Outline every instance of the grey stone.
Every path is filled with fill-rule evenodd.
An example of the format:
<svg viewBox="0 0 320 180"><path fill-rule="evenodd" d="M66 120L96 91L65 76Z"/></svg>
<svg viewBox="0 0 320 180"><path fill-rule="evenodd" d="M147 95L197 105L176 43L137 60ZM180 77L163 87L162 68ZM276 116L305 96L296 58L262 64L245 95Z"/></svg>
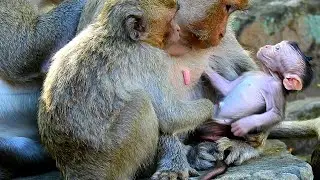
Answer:
<svg viewBox="0 0 320 180"><path fill-rule="evenodd" d="M298 120L304 120L311 119L315 118L320 117L320 97L316 97L314 98L308 98L301 100L294 101L292 102L288 102L286 108L286 119L284 120L291 120L289 121Z"/></svg>

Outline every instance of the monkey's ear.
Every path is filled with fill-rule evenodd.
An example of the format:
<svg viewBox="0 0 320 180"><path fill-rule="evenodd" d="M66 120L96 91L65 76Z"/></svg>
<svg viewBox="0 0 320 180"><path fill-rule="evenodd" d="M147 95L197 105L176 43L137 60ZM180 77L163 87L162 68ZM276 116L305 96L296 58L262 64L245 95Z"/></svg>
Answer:
<svg viewBox="0 0 320 180"><path fill-rule="evenodd" d="M141 40L145 35L146 31L146 24L147 24L145 19L143 16L143 12L128 16L125 23L126 25L126 29L130 38L135 41Z"/></svg>
<svg viewBox="0 0 320 180"><path fill-rule="evenodd" d="M284 87L288 90L302 90L303 86L301 78L299 76L295 74L285 74L283 81L283 83Z"/></svg>

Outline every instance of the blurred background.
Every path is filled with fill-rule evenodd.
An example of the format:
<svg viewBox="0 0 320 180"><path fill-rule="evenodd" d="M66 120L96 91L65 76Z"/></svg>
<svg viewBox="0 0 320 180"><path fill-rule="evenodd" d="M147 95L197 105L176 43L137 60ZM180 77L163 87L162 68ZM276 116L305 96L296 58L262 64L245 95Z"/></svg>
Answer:
<svg viewBox="0 0 320 180"><path fill-rule="evenodd" d="M251 2L252 6L247 13L239 12L236 16L234 23L234 27L239 41L245 48L247 50L251 52L254 58L257 51L260 47L269 44L275 44L285 40L297 41L302 51L308 56L313 57L312 64L315 76L313 82L309 88L302 92L291 94L288 100L286 120L305 120L315 118L320 116L320 36L320 0L252 0ZM293 154L309 161L313 150L317 144L317 139L308 140L306 139L298 140L285 140L285 142L288 146L288 150Z"/></svg>

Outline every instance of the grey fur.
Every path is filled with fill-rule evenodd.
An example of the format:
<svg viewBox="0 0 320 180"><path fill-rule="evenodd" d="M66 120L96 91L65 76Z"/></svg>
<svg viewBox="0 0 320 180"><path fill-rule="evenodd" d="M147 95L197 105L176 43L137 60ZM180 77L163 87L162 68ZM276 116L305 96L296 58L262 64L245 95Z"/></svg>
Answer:
<svg viewBox="0 0 320 180"><path fill-rule="evenodd" d="M244 50L236 39L236 38L231 26L228 26L226 35L218 46L212 49L210 58L208 64L215 70L220 73L229 80L233 80L243 72L258 69L258 67L250 57L250 53ZM283 137L301 136L313 136L317 134L319 135L319 130L314 126L312 126L312 122L306 126L302 124L302 122L284 122L272 129L271 134L272 135ZM89 24L92 23L102 8L104 1L102 0L92 0L87 3L81 18L78 31L85 27ZM215 100L213 89L204 81L199 81L194 87L193 89L188 89L187 93L180 93L179 95L187 98L188 99L195 99L205 97ZM180 14L190 13L188 15L184 15L185 19L179 20L178 18L178 22L185 23L191 19L187 17L197 17L201 19L203 12L203 3L200 4L192 1L185 0L180 2L181 6ZM267 137L266 133L262 133L250 137L250 144L255 144L255 146L260 146ZM184 3L185 5L193 3L202 7L198 8L192 5L193 11L185 10L185 12L181 13L181 9L185 8ZM200 64L206 56L199 57L195 57L194 69ZM202 159L205 167L208 163L212 163L209 158L207 163L204 158ZM251 154L254 156L256 155L256 150L253 150ZM248 143L248 147L244 149L252 149ZM167 152L172 154L169 147ZM180 166L172 164L171 167ZM171 147L177 147L179 146L173 145ZM235 152L243 151L241 150L236 150ZM244 146L238 146L239 148ZM198 155L202 157L202 154ZM200 151L205 153L205 151ZM182 158L178 156L177 158Z"/></svg>
<svg viewBox="0 0 320 180"><path fill-rule="evenodd" d="M164 51L146 44L130 35L135 29L129 29L137 26L126 26L129 21L128 17L136 17L136 22L144 22L139 20L143 12L136 1L126 0L114 4L108 3L95 23L90 25L54 56L52 65L45 80L43 93L40 101L39 124L41 138L47 149L56 160L58 166L65 178L74 179L132 179L139 168L152 162L157 150L159 132L166 134L169 139L175 139L174 134L191 130L211 116L213 105L209 100L182 101L177 98L177 91L172 87L169 77L169 69L173 62Z"/></svg>
<svg viewBox="0 0 320 180"><path fill-rule="evenodd" d="M0 76L1 78L14 83L24 83L38 81L42 79L41 69L41 65L43 61L69 41L74 37L80 13L85 1L86 0L67 0L63 2L55 9L43 15L39 15L29 2L25 0L1 0L0 5L0 27L1 31L0 38Z"/></svg>
<svg viewBox="0 0 320 180"><path fill-rule="evenodd" d="M0 152L1 156L0 167L0 173L4 179L19 176L24 176L54 169L55 164L47 155L39 141L37 122L38 99L40 96L40 92L43 76L41 69L42 63L66 43L74 36L81 10L84 4L85 0L67 0L62 3L56 8L49 12L41 15L31 1L23 0L0 0L0 7L0 98L1 102L0 107Z"/></svg>

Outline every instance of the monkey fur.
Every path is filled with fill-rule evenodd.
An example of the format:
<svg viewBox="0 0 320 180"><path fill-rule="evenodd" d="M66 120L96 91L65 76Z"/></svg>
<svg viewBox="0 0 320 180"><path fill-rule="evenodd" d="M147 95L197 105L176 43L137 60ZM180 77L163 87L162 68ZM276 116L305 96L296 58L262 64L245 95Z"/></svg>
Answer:
<svg viewBox="0 0 320 180"><path fill-rule="evenodd" d="M41 138L46 148L56 161L65 179L132 179L136 174L138 169L153 162L157 151L158 139L160 146L166 145L168 141L178 141L175 134L193 129L211 116L213 105L209 100L203 99L192 101L184 101L177 98L176 91L171 85L168 71L173 61L163 50L159 49L164 47L168 11L176 8L176 2L172 0L144 0L138 1L129 0L121 1L108 1L95 22L87 27L53 57L53 63L45 80L43 93L41 97L38 123ZM179 142L174 144L181 150ZM159 131L162 135L159 139Z"/></svg>
<svg viewBox="0 0 320 180"><path fill-rule="evenodd" d="M57 6L60 2L60 0L26 0L29 1L34 7L34 9L38 11L38 14L43 14L48 12Z"/></svg>
<svg viewBox="0 0 320 180"><path fill-rule="evenodd" d="M40 97L40 92L43 76L41 69L42 63L47 59L57 50L69 41L75 34L82 7L85 1L81 0L67 0L58 5L58 7L47 13L41 14L33 4L35 0L0 0L0 67L0 99L1 103L0 107L0 160L0 179L9 179L13 177L35 174L55 168L54 161L49 158L39 141L37 125L38 97Z"/></svg>
<svg viewBox="0 0 320 180"><path fill-rule="evenodd" d="M209 66L224 73L223 75L229 79L235 79L241 72L250 70L257 69L257 65L252 60L244 49L240 45L236 39L233 31L231 28L231 24L227 26L227 18L230 13L226 8L231 6L233 10L246 8L247 1L231 1L229 2L221 0L214 2L208 2L205 4L199 1L185 0L187 1L179 1L180 9L177 18L178 23L184 25L183 29L185 30L187 36L198 37L191 34L203 31L208 34L212 34L212 37L205 39L199 37L187 39L192 46L190 51L185 55L174 59L175 64L173 68L170 72L172 77L174 86L180 90L179 96L186 99L197 99L203 97L211 97L212 93L205 93L211 89L207 87L206 83L199 82L200 77L207 66ZM187 159L180 153L176 153L182 151L171 147L180 147L175 145L166 144L159 147L161 152L166 152L158 163L158 170L153 178L156 179L171 173L172 171L175 177L174 171L181 175L187 173L182 167L186 166L178 159ZM104 1L95 0L87 3L81 17L78 30L82 29L79 27L85 27L92 21L94 22L97 15L100 11ZM191 84L187 86L183 84L183 78L180 72L186 68L190 69L191 75ZM189 29L188 18L196 22L189 22L203 25L200 29ZM205 20L209 22L195 23L201 19L198 14L211 17ZM213 14L203 14L210 8L214 9ZM177 160L166 154L174 154ZM211 28L210 25L216 27L215 23L220 28ZM216 12L221 14L221 16L217 16ZM174 140L165 142L178 142ZM194 9L190 10L191 6ZM195 25L191 27L197 27Z"/></svg>
<svg viewBox="0 0 320 180"><path fill-rule="evenodd" d="M0 46L0 59L2 63L0 65L0 78L11 83L28 83L42 80L43 76L40 72L41 68L41 64L44 59L48 59L52 53L56 51L69 41L74 36L82 6L85 0L67 0L61 3L58 8L46 14L38 16L34 8L25 0L18 0L14 1L6 0L2 0L0 6L3 10L3 14L0 14L0 27L3 31L0 36L1 43ZM6 11L10 8L10 12Z"/></svg>
<svg viewBox="0 0 320 180"><path fill-rule="evenodd" d="M224 36L219 44L207 52L210 55L189 54L190 58L185 58L188 56L183 57L184 64L180 65L183 69L185 64L187 64L191 71L192 83L187 86L183 86L184 88L179 95L181 95L188 99L194 99L202 97L207 97L214 100L220 97L212 96L213 93L211 88L205 79L199 79L207 64L229 80L235 80L242 72L259 69L258 67L250 57L248 52L243 49L236 39L235 35L231 27L231 20L228 25ZM301 136L308 137L320 134L320 128L316 129L313 125L318 121L313 120L312 122L282 122L271 130L271 136L276 137L284 137L282 138L297 136ZM89 24L93 22L102 9L105 0L92 0L87 2L80 19L78 33ZM193 21L200 21L198 14L205 12L204 8L211 8L216 7L197 1L185 0L184 3L192 3L192 10L186 8L188 6L182 6L179 11L185 11ZM267 136L266 132L255 135L250 135L249 142L257 147L262 147ZM256 150L254 150L250 147L246 148L239 146L234 148L242 152L248 152L246 154L251 154L251 158L256 155ZM171 165L165 169L171 172L177 171L176 165ZM223 9L219 8L214 10L224 14ZM175 83L180 86L182 80ZM214 3L224 2L222 1L218 1ZM320 127L320 123L319 125L316 127ZM207 26L206 28L211 28Z"/></svg>

